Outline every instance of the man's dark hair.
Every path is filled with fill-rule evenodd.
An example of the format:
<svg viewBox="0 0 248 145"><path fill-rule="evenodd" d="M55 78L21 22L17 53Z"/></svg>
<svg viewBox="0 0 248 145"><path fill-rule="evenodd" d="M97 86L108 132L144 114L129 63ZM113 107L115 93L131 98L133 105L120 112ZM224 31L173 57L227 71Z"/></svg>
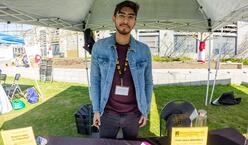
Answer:
<svg viewBox="0 0 248 145"><path fill-rule="evenodd" d="M119 11L120 13L120 10L124 7L128 7L132 9L134 12L136 17L139 9L139 5L137 3L127 0L126 0L122 2L118 4L117 3L114 13L115 16Z"/></svg>

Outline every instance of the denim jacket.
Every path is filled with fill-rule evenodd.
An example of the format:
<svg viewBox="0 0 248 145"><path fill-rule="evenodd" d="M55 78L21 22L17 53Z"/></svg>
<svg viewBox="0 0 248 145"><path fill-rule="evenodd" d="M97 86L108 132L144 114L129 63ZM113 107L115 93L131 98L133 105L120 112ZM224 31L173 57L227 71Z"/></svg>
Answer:
<svg viewBox="0 0 248 145"><path fill-rule="evenodd" d="M109 97L113 79L114 74L116 67L116 61L118 57L117 52L115 45L116 41L115 40L115 35L111 35L113 36L97 41L94 45L92 50L91 65L90 80L91 86L90 93L93 106L93 112L99 112L102 114L103 112ZM128 62L133 80L135 88L136 98L138 107L140 111L143 115L147 117L150 109L153 82L152 84L152 73L151 58L151 54L150 50L148 46L136 40L131 36L130 43L130 47L127 53Z"/></svg>

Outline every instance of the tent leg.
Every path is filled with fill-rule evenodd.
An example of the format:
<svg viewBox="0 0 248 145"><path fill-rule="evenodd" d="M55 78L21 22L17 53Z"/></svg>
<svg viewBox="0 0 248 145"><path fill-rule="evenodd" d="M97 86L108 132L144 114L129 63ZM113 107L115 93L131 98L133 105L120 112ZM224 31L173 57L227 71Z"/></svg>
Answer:
<svg viewBox="0 0 248 145"><path fill-rule="evenodd" d="M89 76L89 72L87 62L87 52L84 48L85 54L85 66L87 78L88 87L88 91L90 98L91 101L90 89L90 85Z"/></svg>
<svg viewBox="0 0 248 145"><path fill-rule="evenodd" d="M211 41L212 33L210 33L209 46L208 61L208 76L207 85L205 99L205 106L209 105L208 104L208 98L209 88L210 80L211 66L211 53L212 49L211 46L212 48Z"/></svg>
<svg viewBox="0 0 248 145"><path fill-rule="evenodd" d="M212 89L209 101L209 104L211 104L213 95L215 88L217 76L219 67L219 61L215 62L217 63L217 69L216 67L215 77L213 83Z"/></svg>
<svg viewBox="0 0 248 145"><path fill-rule="evenodd" d="M30 61L30 58L25 47L24 47L26 54L28 58L29 69L31 70L34 80L35 84L37 88L37 90L40 95L42 99L42 101L46 101L44 100L46 99L41 90L37 80L38 80L36 77L33 66L32 65Z"/></svg>
<svg viewBox="0 0 248 145"><path fill-rule="evenodd" d="M211 104L213 95L215 89L216 81L219 69L220 69L220 65L221 53L222 50L220 46L219 53L216 64L216 69L215 76L212 89L211 95L209 100L209 104ZM223 32L223 28L222 27L221 37L223 37L223 34L222 36Z"/></svg>
<svg viewBox="0 0 248 145"><path fill-rule="evenodd" d="M215 89L216 81L219 69L220 69L220 65L221 53L221 47L220 50L217 61L216 63L217 63L216 71L214 80L211 94L209 102L209 104L211 104L213 95Z"/></svg>
<svg viewBox="0 0 248 145"><path fill-rule="evenodd" d="M210 68L208 68L208 76L207 85L205 99L205 106L209 105L208 104L208 96L209 88L210 74Z"/></svg>

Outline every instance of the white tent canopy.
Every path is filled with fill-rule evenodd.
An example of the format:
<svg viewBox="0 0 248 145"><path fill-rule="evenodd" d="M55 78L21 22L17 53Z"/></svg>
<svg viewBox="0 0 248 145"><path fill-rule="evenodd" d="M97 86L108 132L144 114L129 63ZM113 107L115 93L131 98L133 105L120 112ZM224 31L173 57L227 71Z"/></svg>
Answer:
<svg viewBox="0 0 248 145"><path fill-rule="evenodd" d="M138 2L141 8L139 12L138 21L136 28L161 29L167 29L179 31L186 31L205 32L217 29L225 25L248 17L248 0L133 0ZM72 30L81 31L85 28L90 28L94 30L105 29L113 29L111 18L116 4L122 0L74 0L70 1L66 0L41 0L37 1L31 0L0 0L0 20L9 22L10 23L21 23L44 26L67 29Z"/></svg>
<svg viewBox="0 0 248 145"><path fill-rule="evenodd" d="M228 24L230 24L239 20L244 20L248 18L248 0L133 0L138 2L141 8L138 14L138 19L136 27L138 29L166 29L178 31L207 32L211 32ZM114 29L111 18L116 4L123 0L43 0L0 0L0 20L10 23L19 23L43 26L79 31L83 31L87 28L91 28L93 30L99 30ZM210 76L210 54L209 57L208 81L207 86L205 105L207 105L208 99L208 92Z"/></svg>
<svg viewBox="0 0 248 145"><path fill-rule="evenodd" d="M0 84L0 97L1 95L0 100L0 115L8 112L12 110L12 107L8 97L6 94L6 93L3 88L2 84Z"/></svg>

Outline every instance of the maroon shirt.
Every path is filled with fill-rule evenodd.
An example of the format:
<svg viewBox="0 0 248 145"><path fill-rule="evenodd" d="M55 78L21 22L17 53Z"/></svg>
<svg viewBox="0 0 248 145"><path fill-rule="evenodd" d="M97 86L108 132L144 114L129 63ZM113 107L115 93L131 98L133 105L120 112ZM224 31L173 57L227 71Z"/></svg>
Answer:
<svg viewBox="0 0 248 145"><path fill-rule="evenodd" d="M120 113L139 112L137 105L135 90L135 89L132 77L129 66L127 66L127 68L124 74L123 81L123 86L125 87L129 87L129 89L128 96L116 95L115 92L116 85L120 86L121 85L120 76L116 68L114 75L114 76L111 89L110 94L106 107L105 106L105 111L115 112ZM127 55L128 47L129 49L129 44L125 45L116 44L117 54L118 52L118 57L120 64L120 65L122 72L123 72L125 61Z"/></svg>

